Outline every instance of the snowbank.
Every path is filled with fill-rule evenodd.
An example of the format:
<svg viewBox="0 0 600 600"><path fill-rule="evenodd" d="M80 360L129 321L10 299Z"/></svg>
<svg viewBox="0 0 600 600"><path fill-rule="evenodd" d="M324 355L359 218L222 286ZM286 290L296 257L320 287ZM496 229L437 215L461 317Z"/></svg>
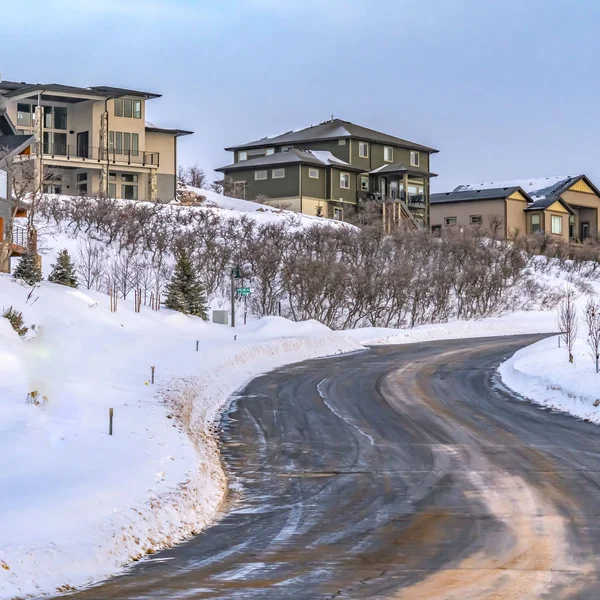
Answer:
<svg viewBox="0 0 600 600"><path fill-rule="evenodd" d="M518 311L498 317L492 317L469 321L455 321L444 323L418 326L411 329L363 328L341 332L359 343L369 345L414 343L437 340L474 338L524 334L547 333L556 332L556 317L553 311Z"/></svg>
<svg viewBox="0 0 600 600"><path fill-rule="evenodd" d="M110 575L143 554L174 543L199 530L213 519L224 497L225 481L211 424L234 391L260 373L285 364L309 358L361 349L361 345L316 323L293 323L277 318L262 319L236 329L237 341L231 329L165 310L133 312L133 303L120 300L117 313L110 313L107 295L42 282L27 301L30 289L6 276L0 276L0 309L12 306L23 312L27 326L36 326L21 340L6 320L0 317L0 452L3 458L0 491L0 598L56 591L65 585L78 586ZM27 394L35 390L48 398L39 405L26 402ZM108 408L114 408L114 436L108 436ZM150 384L150 366L156 366L156 385Z"/></svg>
<svg viewBox="0 0 600 600"><path fill-rule="evenodd" d="M568 362L568 353L562 342L559 349L558 342L559 336L554 336L521 350L500 366L499 370L503 383L512 390L535 403L600 424L600 406L594 407L594 402L600 399L600 375L596 374L594 361L590 355L589 348L584 340L578 339L574 348L574 365Z"/></svg>

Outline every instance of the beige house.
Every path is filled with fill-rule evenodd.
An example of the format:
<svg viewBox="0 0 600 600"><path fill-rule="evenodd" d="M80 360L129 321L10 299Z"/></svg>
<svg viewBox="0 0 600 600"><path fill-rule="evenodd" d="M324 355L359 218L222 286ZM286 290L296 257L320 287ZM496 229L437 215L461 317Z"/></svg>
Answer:
<svg viewBox="0 0 600 600"><path fill-rule="evenodd" d="M431 217L432 229L437 230L447 227L493 227L505 239L524 234L531 235L541 232L562 240L580 242L588 238L597 238L600 230L600 190L584 175L535 179L465 185L458 186L452 192L431 194Z"/></svg>
<svg viewBox="0 0 600 600"><path fill-rule="evenodd" d="M169 201L175 197L177 164L177 138L192 132L178 129L164 129L146 122L146 101L161 97L153 93L103 86L84 88L55 84L30 84L22 82L0 81L0 110L4 109L20 134L33 136L34 142L28 154L19 156L17 160L35 160L45 192L70 195L90 195L100 193L116 198L156 201Z"/></svg>

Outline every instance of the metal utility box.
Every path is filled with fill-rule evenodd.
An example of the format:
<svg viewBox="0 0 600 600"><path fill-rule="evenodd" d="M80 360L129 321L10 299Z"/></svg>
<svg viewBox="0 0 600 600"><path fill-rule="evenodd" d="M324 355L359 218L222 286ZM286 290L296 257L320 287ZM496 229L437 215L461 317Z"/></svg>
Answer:
<svg viewBox="0 0 600 600"><path fill-rule="evenodd" d="M229 311L225 310L213 310L212 319L213 323L227 325L229 324Z"/></svg>

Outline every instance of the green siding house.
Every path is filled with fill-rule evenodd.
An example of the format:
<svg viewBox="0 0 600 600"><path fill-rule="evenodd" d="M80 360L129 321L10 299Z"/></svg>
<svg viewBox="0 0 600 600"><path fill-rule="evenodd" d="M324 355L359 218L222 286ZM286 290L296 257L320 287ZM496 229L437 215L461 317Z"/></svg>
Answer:
<svg viewBox="0 0 600 600"><path fill-rule="evenodd" d="M438 150L338 119L332 119L321 124L227 148L233 155L234 162L217 170L233 180L245 199L252 200L259 198L272 205L303 213L341 219L350 212L356 211L361 202L370 199L395 205L398 209L393 213L404 216L419 226L429 226L429 180L436 175L430 171L430 156Z"/></svg>

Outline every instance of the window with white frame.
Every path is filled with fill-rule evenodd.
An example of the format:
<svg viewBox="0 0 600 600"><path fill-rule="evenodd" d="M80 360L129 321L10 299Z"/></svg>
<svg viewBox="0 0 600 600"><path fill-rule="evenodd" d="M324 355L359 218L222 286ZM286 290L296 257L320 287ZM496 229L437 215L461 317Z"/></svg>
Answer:
<svg viewBox="0 0 600 600"><path fill-rule="evenodd" d="M364 158L368 158L368 155L369 147L367 142L359 142L359 157Z"/></svg>
<svg viewBox="0 0 600 600"><path fill-rule="evenodd" d="M334 207L333 212L333 218L336 220L343 220L343 208L338 207Z"/></svg>
<svg viewBox="0 0 600 600"><path fill-rule="evenodd" d="M532 214L530 218L530 229L531 233L535 233L540 231L541 229L541 215L539 214Z"/></svg>
<svg viewBox="0 0 600 600"><path fill-rule="evenodd" d="M362 191L369 191L369 177L367 176L361 176L360 180L361 188Z"/></svg>
<svg viewBox="0 0 600 600"><path fill-rule="evenodd" d="M279 168L277 169L273 169L272 172L272 178L274 179L285 178L285 169L283 168Z"/></svg>
<svg viewBox="0 0 600 600"><path fill-rule="evenodd" d="M419 152L415 151L411 151L410 154L410 162L411 166L416 166L417 168L420 164L420 156Z"/></svg>
<svg viewBox="0 0 600 600"><path fill-rule="evenodd" d="M266 149L266 153L264 153L268 156L269 155L273 155L275 152L275 148L271 147Z"/></svg>
<svg viewBox="0 0 600 600"><path fill-rule="evenodd" d="M350 175L347 173L340 173L340 188L345 189L350 189Z"/></svg>
<svg viewBox="0 0 600 600"><path fill-rule="evenodd" d="M245 151L239 151L238 154L238 162L247 160L247 152Z"/></svg>
<svg viewBox="0 0 600 600"><path fill-rule="evenodd" d="M563 217L556 215L552 215L551 220L551 230L552 234L562 235L563 231Z"/></svg>
<svg viewBox="0 0 600 600"><path fill-rule="evenodd" d="M266 180L268 177L268 171L266 170L262 170L258 171L254 171L254 179L257 181L262 180Z"/></svg>
<svg viewBox="0 0 600 600"><path fill-rule="evenodd" d="M338 141L338 145L341 146L347 145L346 144L346 139L339 139Z"/></svg>
<svg viewBox="0 0 600 600"><path fill-rule="evenodd" d="M318 179L319 179L319 170L315 168L309 168L308 170L308 174L309 178Z"/></svg>
<svg viewBox="0 0 600 600"><path fill-rule="evenodd" d="M457 224L457 217L453 216L454 217L446 217L444 220L446 226L452 226Z"/></svg>
<svg viewBox="0 0 600 600"><path fill-rule="evenodd" d="M393 148L388 146L384 146L384 161L387 162L393 162Z"/></svg>

